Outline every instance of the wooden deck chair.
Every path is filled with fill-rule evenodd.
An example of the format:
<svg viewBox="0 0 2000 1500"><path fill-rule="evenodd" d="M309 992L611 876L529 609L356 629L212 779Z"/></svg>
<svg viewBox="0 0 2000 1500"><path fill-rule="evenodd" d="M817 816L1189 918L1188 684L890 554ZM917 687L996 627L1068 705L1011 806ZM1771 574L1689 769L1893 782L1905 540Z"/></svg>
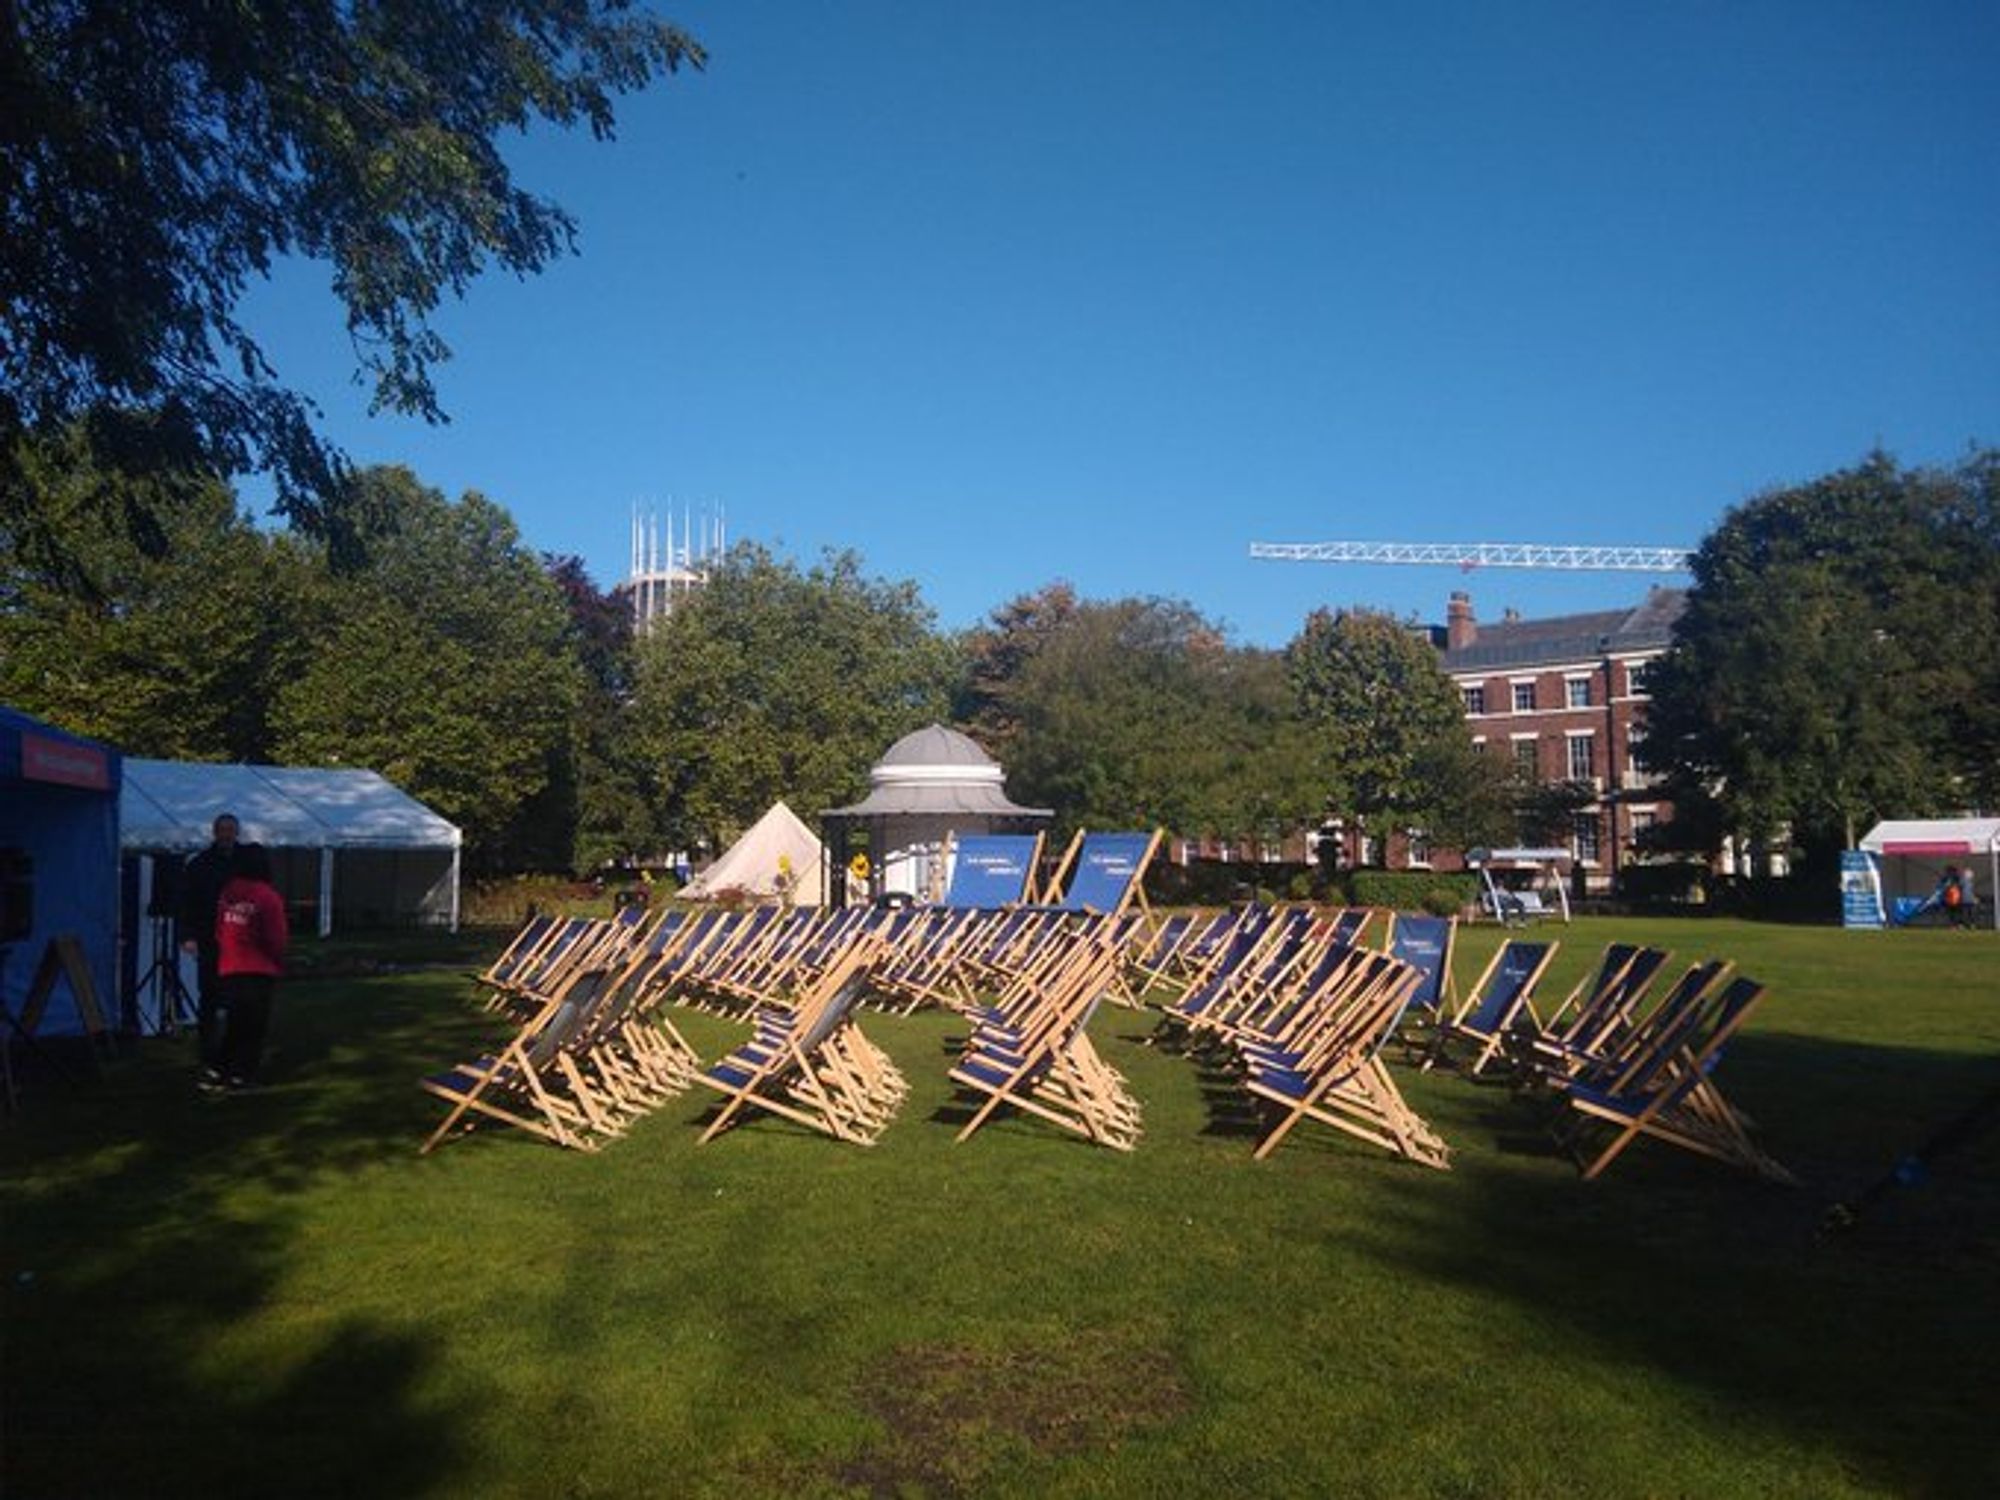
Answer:
<svg viewBox="0 0 2000 1500"><path fill-rule="evenodd" d="M1178 1020L1194 1033L1228 1032L1242 1028L1247 1019L1288 996L1301 974L1309 970L1327 945L1326 933L1313 911L1306 908L1281 909L1261 930L1249 960L1212 975L1210 981L1168 1013L1168 1020Z"/></svg>
<svg viewBox="0 0 2000 1500"><path fill-rule="evenodd" d="M1436 1025L1456 998L1451 965L1457 927L1456 917L1440 917L1396 912L1389 931L1387 951L1416 969L1421 977L1407 997L1406 1008L1420 1025Z"/></svg>
<svg viewBox="0 0 2000 1500"><path fill-rule="evenodd" d="M530 960L531 956L547 938L555 923L553 918L543 915L534 915L525 920L499 954L482 971L468 972L467 977L482 989L497 988L503 985Z"/></svg>
<svg viewBox="0 0 2000 1500"><path fill-rule="evenodd" d="M1130 1151L1140 1136L1140 1111L1117 1073L1105 1064L1088 1041L1087 1025L1112 984L1119 961L1116 949L1101 932L1092 932L1076 942L1053 973L1043 976L1031 1003L1019 1009L1009 1021L986 1021L976 1028L950 1075L953 1082L985 1099L955 1139L968 1140L1004 1106L1013 1107L1116 1150Z"/></svg>
<svg viewBox="0 0 2000 1500"><path fill-rule="evenodd" d="M1712 1079L1725 1046L1765 996L1764 986L1741 976L1722 989L1680 1009L1667 1024L1652 1029L1644 1046L1634 1051L1616 1073L1599 1082L1571 1081L1563 1096L1583 1126L1595 1122L1609 1127L1609 1137L1593 1154L1579 1149L1582 1131L1573 1132L1570 1139L1584 1180L1594 1180L1637 1139L1648 1137L1718 1159L1774 1181L1796 1185L1793 1175L1753 1143L1743 1120L1722 1095Z"/></svg>
<svg viewBox="0 0 2000 1500"><path fill-rule="evenodd" d="M568 975L588 967L585 960L596 939L594 919L573 917L548 919L540 937L502 972L483 982L487 989L485 1008L496 1011L517 1011L530 1016L539 1009L541 998L564 982Z"/></svg>
<svg viewBox="0 0 2000 1500"><path fill-rule="evenodd" d="M1089 833L1078 831L1043 894L1043 903L1067 910L1105 914L1121 912L1134 903L1151 916L1142 890L1143 878L1164 834L1158 828L1151 832Z"/></svg>
<svg viewBox="0 0 2000 1500"><path fill-rule="evenodd" d="M594 1113L576 1098L555 1063L606 993L611 976L607 969L595 969L572 974L561 989L546 997L537 1011L497 1053L420 1080L420 1087L454 1106L419 1150L427 1154L469 1115L494 1119L571 1149L593 1150Z"/></svg>
<svg viewBox="0 0 2000 1500"><path fill-rule="evenodd" d="M1508 940L1495 953L1454 1015L1441 1021L1421 1065L1426 1071L1441 1061L1449 1061L1452 1046L1463 1043L1476 1049L1471 1061L1461 1068L1470 1077L1479 1077L1490 1064L1504 1056L1503 1049L1518 1019L1528 1010L1535 988L1545 973L1559 946L1556 941Z"/></svg>
<svg viewBox="0 0 2000 1500"><path fill-rule="evenodd" d="M1016 906L1033 899L1034 878L1041 857L1044 835L1038 833L1030 835L983 834L953 834L948 840L944 857L951 866L951 879L938 904L954 910L987 910Z"/></svg>
<svg viewBox="0 0 2000 1500"><path fill-rule="evenodd" d="M1300 1038L1309 1033L1329 1005L1337 1002L1349 985L1360 981L1368 971L1370 961L1381 957L1370 950L1331 942L1317 945L1310 965L1298 971L1291 982L1258 1004L1230 1017L1216 1017L1204 1027L1230 1046L1297 1048Z"/></svg>
<svg viewBox="0 0 2000 1500"><path fill-rule="evenodd" d="M1579 1011L1554 1045L1539 1042L1533 1049L1541 1081L1560 1088L1570 1079L1601 1076L1620 1067L1631 1054L1647 1044L1652 1034L1672 1023L1723 982L1734 966L1730 961L1713 959L1690 965L1657 1002L1645 1007L1646 987L1631 980L1639 964L1627 971L1627 980L1613 986L1593 1009Z"/></svg>
<svg viewBox="0 0 2000 1500"><path fill-rule="evenodd" d="M1321 1024L1307 1032L1301 1045L1291 1048L1245 1047L1246 1090L1276 1110L1276 1119L1254 1152L1255 1160L1267 1157L1301 1121L1313 1120L1380 1146L1421 1165L1448 1170L1449 1148L1405 1101L1380 1055L1424 978L1414 967L1387 955L1372 955L1361 982L1342 983Z"/></svg>
<svg viewBox="0 0 2000 1500"><path fill-rule="evenodd" d="M1227 946L1241 926L1266 921L1267 910L1253 906L1245 906L1239 909L1224 909L1192 924L1181 940L1155 960L1139 966L1139 977L1150 987L1164 987L1184 993Z"/></svg>
<svg viewBox="0 0 2000 1500"><path fill-rule="evenodd" d="M661 1007L647 981L655 957L649 949L628 956L625 967L612 977L607 999L586 1019L564 1051L571 1061L563 1065L587 1110L600 1098L607 1102L601 1114L618 1127L683 1092L692 1083L700 1058Z"/></svg>
<svg viewBox="0 0 2000 1500"><path fill-rule="evenodd" d="M1374 909L1366 907L1348 907L1337 910L1332 919L1331 942L1345 946L1363 947L1367 929L1376 916Z"/></svg>
<svg viewBox="0 0 2000 1500"><path fill-rule="evenodd" d="M753 1111L771 1113L837 1139L871 1145L892 1114L906 1086L885 1055L861 1037L854 1021L855 1006L868 982L867 967L880 953L879 939L865 937L857 941L817 979L791 1012L763 1011L757 1017L757 1036L699 1074L696 1081L725 1095L723 1107L699 1139L705 1144Z"/></svg>

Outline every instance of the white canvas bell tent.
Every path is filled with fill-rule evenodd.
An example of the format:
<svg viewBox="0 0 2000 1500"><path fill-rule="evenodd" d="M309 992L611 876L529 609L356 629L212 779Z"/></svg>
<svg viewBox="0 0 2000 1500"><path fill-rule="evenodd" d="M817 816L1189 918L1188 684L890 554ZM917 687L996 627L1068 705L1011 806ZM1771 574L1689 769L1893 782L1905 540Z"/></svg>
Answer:
<svg viewBox="0 0 2000 1500"><path fill-rule="evenodd" d="M713 899L728 891L759 899L778 897L784 872L789 870L792 902L797 905L823 905L821 841L783 801L777 802L723 854L679 892L686 899Z"/></svg>
<svg viewBox="0 0 2000 1500"><path fill-rule="evenodd" d="M121 846L128 855L187 855L209 845L214 817L226 812L238 817L243 840L263 844L272 852L279 889L322 936L340 926L425 925L458 926L461 832L454 825L374 771L181 762L128 758L121 800Z"/></svg>

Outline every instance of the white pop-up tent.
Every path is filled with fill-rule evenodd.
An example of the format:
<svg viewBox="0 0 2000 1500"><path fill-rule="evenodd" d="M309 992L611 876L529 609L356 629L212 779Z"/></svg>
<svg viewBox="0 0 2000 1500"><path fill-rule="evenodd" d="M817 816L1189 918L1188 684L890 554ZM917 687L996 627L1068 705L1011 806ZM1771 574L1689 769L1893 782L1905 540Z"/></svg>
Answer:
<svg viewBox="0 0 2000 1500"><path fill-rule="evenodd" d="M263 844L272 852L279 889L296 905L307 906L322 936L336 925L446 925L455 929L458 923L461 834L457 827L371 770L192 763L127 758L120 807L120 845L127 854L187 855L209 844L214 817L227 811L239 819L243 839Z"/></svg>
<svg viewBox="0 0 2000 1500"><path fill-rule="evenodd" d="M1860 848L1876 856L1881 867L1884 899L1892 904L1899 898L1918 901L1934 892L1946 866L1974 869L1975 892L1988 906L1992 925L2000 929L2000 839L2000 817L1965 817L1946 819L1881 821L1861 841Z"/></svg>
<svg viewBox="0 0 2000 1500"><path fill-rule="evenodd" d="M761 900L779 896L784 877L789 873L791 901L797 905L823 905L822 842L783 801L777 802L723 854L679 893L687 899L712 899L728 891Z"/></svg>

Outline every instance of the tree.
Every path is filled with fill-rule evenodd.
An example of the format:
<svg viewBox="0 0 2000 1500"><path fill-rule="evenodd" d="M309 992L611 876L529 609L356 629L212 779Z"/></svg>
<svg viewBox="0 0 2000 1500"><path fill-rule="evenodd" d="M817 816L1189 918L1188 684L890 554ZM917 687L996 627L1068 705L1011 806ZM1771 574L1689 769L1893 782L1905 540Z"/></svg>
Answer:
<svg viewBox="0 0 2000 1500"><path fill-rule="evenodd" d="M1812 860L1827 860L1878 818L1939 812L1993 798L1999 750L1993 704L2000 682L2000 529L1994 513L1996 456L1989 451L1952 470L1903 469L1884 453L1803 486L1769 492L1733 509L1704 541L1693 562L1694 583L1671 650L1650 669L1648 735L1640 747L1641 764L1665 774L1676 804L1691 809L1690 826L1733 831L1764 841L1786 835Z"/></svg>
<svg viewBox="0 0 2000 1500"><path fill-rule="evenodd" d="M1053 807L1063 825L1167 826L1181 832L1273 838L1309 819L1314 810L1310 750L1286 690L1281 661L1272 653L1231 647L1219 629L1184 602L1158 599L1079 601L1067 583L1056 583L1001 606L967 641L968 687L960 709L1008 769L1013 796Z"/></svg>
<svg viewBox="0 0 2000 1500"><path fill-rule="evenodd" d="M1356 817L1364 828L1385 834L1391 826L1427 826L1452 820L1463 811L1447 806L1440 770L1460 767L1453 747L1465 738L1462 703L1429 641L1413 627L1379 611L1315 611L1287 649L1286 661L1299 709L1317 734L1327 812Z"/></svg>
<svg viewBox="0 0 2000 1500"><path fill-rule="evenodd" d="M313 647L298 673L279 686L272 712L277 753L293 763L361 765L378 771L464 828L474 862L490 868L515 864L550 841L522 821L568 747L582 687L561 595L502 508L474 492L450 503L403 468L360 470L348 483L367 492L351 498L377 521L363 570L329 577L309 620Z"/></svg>
<svg viewBox="0 0 2000 1500"><path fill-rule="evenodd" d="M867 768L895 738L945 715L958 665L953 649L933 631L933 614L914 583L867 578L854 552L831 553L807 572L753 544L738 544L698 592L650 629L639 642L633 724L665 796L668 833L678 841L724 843L782 797L806 818L863 792Z"/></svg>
<svg viewBox="0 0 2000 1500"><path fill-rule="evenodd" d="M578 871L593 870L666 847L659 819L660 794L657 776L632 726L636 652L630 604L594 585L579 557L544 557L544 566L568 607L568 647L579 669L581 685L579 712L573 718L570 744L544 797L551 803L550 821L569 841L563 861Z"/></svg>
<svg viewBox="0 0 2000 1500"><path fill-rule="evenodd" d="M292 538L261 533L240 513L230 492L215 481L176 475L135 478L96 466L83 433L71 432L35 451L49 505L43 546L0 547L0 698L140 755L201 760L269 760L273 749L268 710L275 684L297 669L305 646L300 613L316 582L317 565ZM158 531L157 545L141 545L127 527L105 524L105 518L140 511Z"/></svg>
<svg viewBox="0 0 2000 1500"><path fill-rule="evenodd" d="M429 322L438 305L491 265L525 276L572 249L575 224L559 205L516 187L497 138L540 122L613 134L615 97L705 57L687 34L618 0L523 0L507 6L427 0L372 0L350 5L63 4L12 0L0 9L0 429L0 526L26 528L36 512L17 447L24 432L49 433L88 416L122 421L117 458L129 467L233 474L266 467L278 477L280 509L311 526L337 496L338 457L313 432L310 404L282 386L236 309L247 284L287 255L326 262L376 407L440 418L431 371L449 352Z"/></svg>

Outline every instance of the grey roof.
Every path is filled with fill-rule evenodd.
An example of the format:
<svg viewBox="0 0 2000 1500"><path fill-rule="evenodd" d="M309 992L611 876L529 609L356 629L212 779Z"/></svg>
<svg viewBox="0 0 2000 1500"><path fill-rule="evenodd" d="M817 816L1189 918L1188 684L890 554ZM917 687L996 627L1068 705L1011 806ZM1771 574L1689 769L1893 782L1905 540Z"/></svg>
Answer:
<svg viewBox="0 0 2000 1500"><path fill-rule="evenodd" d="M959 766L990 767L996 764L977 743L965 734L936 723L904 736L892 745L877 762L877 766Z"/></svg>
<svg viewBox="0 0 2000 1500"><path fill-rule="evenodd" d="M1599 611L1534 620L1518 620L1479 625L1476 641L1465 648L1441 652L1441 667L1451 673L1548 665L1597 659L1609 654L1663 649L1671 642L1673 626L1686 604L1684 591L1653 587L1641 604L1630 610Z"/></svg>
<svg viewBox="0 0 2000 1500"><path fill-rule="evenodd" d="M859 817L889 815L974 815L1000 817L1052 818L1053 810L1024 807L1009 801L1000 785L988 783L940 783L875 786L861 802L845 807L824 810L823 816Z"/></svg>

